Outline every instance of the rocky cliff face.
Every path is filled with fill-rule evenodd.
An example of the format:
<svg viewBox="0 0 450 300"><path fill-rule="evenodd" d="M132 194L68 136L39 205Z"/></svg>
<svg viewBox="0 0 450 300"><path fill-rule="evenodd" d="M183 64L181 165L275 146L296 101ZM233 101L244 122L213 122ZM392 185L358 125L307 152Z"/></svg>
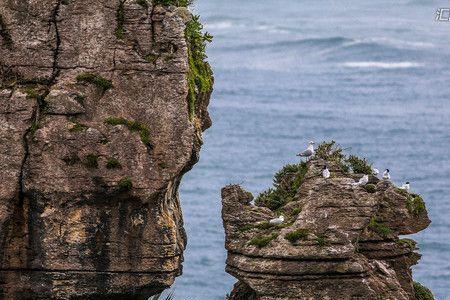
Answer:
<svg viewBox="0 0 450 300"><path fill-rule="evenodd" d="M362 175L350 173L343 168L341 158L329 153L308 162L285 167L275 178L275 187L257 198L257 206L251 204L252 195L234 184L222 189L223 216L228 254L226 270L239 280L229 299L387 299L416 299L410 267L418 262L420 256L415 250L416 243L409 239L399 239L399 235L405 235L415 233L426 228L430 223L421 197L395 187L392 182L371 176L369 184L362 186L351 185ZM285 220L282 224L274 225L266 222L280 214L284 214ZM332 176L328 180L321 177L324 164L329 164Z"/></svg>
<svg viewBox="0 0 450 300"><path fill-rule="evenodd" d="M157 5L138 0L52 0L28 1L0 1L0 295L0 299L145 299L171 285L180 272L186 240L178 195L178 186L183 175L197 162L201 144L201 132L211 125L207 110L212 83L210 68L198 54L207 39L197 31L202 28L184 7ZM153 1L167 4L175 1Z"/></svg>

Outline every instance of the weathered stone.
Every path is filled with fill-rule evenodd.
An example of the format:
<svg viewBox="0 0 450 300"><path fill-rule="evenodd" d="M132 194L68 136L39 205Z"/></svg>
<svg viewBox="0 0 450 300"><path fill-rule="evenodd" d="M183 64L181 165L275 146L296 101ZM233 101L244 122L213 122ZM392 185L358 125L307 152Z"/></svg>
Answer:
<svg viewBox="0 0 450 300"><path fill-rule="evenodd" d="M0 1L0 14L11 41L6 41L3 33L0 39L0 269L0 299L146 299L170 286L181 271L186 238L179 201L178 190L181 178L197 161L202 141L201 132L211 125L206 109L210 93L198 95L195 119L201 123L200 127L190 118L188 108L188 51L185 36L186 23L189 19L186 10L171 6L143 7L134 0L120 1L94 0L47 0L43 1ZM95 76L97 81L76 78L81 74ZM116 34L119 26L123 27L123 36ZM123 12L124 20L122 25L117 16Z"/></svg>
<svg viewBox="0 0 450 300"><path fill-rule="evenodd" d="M321 174L324 160L311 160L308 164L308 170L294 199L279 210L284 213L286 220L282 226L260 226L275 216L275 213L264 207L253 206L248 202L253 198L237 184L222 188L223 218L228 254L226 270L240 280L235 286L230 299L254 299L258 300L289 299L415 299L412 285L411 266L417 263L420 255L414 252L414 241L400 241L397 235L414 233L426 228L430 223L425 210L413 214L408 207L407 196L389 181L371 178L371 182L376 184L375 192L369 192L363 187L351 185L362 176L343 172L330 161L329 165L333 176L329 179L324 179ZM287 235L295 230L307 233L297 240L288 240ZM260 237L270 237L269 241L259 247L250 242Z"/></svg>

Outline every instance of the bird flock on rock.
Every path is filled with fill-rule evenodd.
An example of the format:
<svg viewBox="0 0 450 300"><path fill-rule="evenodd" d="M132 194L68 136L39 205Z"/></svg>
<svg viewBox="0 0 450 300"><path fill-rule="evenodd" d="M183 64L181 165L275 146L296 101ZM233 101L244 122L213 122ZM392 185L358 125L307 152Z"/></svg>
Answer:
<svg viewBox="0 0 450 300"><path fill-rule="evenodd" d="M308 161L315 155L315 150L314 148L315 142L311 140L308 144L307 148L303 151L297 154L297 156L304 158ZM364 174L358 181L350 184L355 187L358 186L362 186L366 185L369 181L369 174ZM283 215L282 215L269 221L270 224L278 225L283 223L285 219ZM330 178L331 174L330 170L329 170L327 165L324 165L322 172L322 177L326 180ZM390 180L391 178L389 169L385 169L382 175L382 180ZM410 182L408 181L399 188L410 193ZM371 176L372 175L376 177L380 174L379 170L373 167Z"/></svg>

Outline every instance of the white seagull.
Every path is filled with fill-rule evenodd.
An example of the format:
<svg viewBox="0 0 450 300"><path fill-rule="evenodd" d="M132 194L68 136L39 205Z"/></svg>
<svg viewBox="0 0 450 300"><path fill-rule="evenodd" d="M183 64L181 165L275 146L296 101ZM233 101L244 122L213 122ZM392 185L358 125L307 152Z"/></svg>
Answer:
<svg viewBox="0 0 450 300"><path fill-rule="evenodd" d="M311 141L310 141L308 145L307 149L302 152L298 153L297 156L309 158L315 154L314 146L315 142Z"/></svg>
<svg viewBox="0 0 450 300"><path fill-rule="evenodd" d="M283 223L284 221L285 220L283 215L281 215L277 218L272 219L268 222L271 224L278 225Z"/></svg>
<svg viewBox="0 0 450 300"><path fill-rule="evenodd" d="M374 168L372 173L374 176L378 176L379 172L379 170L375 168Z"/></svg>
<svg viewBox="0 0 450 300"><path fill-rule="evenodd" d="M365 185L367 184L369 180L369 176L367 174L365 175L357 182L352 184L354 186L358 186Z"/></svg>
<svg viewBox="0 0 450 300"><path fill-rule="evenodd" d="M386 169L383 174L383 179L385 179L390 180L391 176L390 178L390 173L389 169Z"/></svg>
<svg viewBox="0 0 450 300"><path fill-rule="evenodd" d="M330 172L327 166L325 164L322 174L323 178L328 179L330 176Z"/></svg>
<svg viewBox="0 0 450 300"><path fill-rule="evenodd" d="M409 194L410 190L410 182L407 182L401 186L400 189L406 190Z"/></svg>

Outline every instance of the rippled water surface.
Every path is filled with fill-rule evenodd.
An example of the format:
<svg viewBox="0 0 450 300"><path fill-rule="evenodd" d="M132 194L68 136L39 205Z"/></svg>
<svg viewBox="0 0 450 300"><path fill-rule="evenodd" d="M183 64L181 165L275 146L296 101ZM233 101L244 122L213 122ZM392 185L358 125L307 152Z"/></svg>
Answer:
<svg viewBox="0 0 450 300"><path fill-rule="evenodd" d="M215 125L205 133L200 162L183 179L181 191L182 205L189 239L185 259L183 276L178 278L174 287L176 299L191 300L225 299L235 280L224 272L225 263L224 237L220 213L220 188L228 183L240 183L255 194L270 186L274 172L284 164L296 161L295 153L311 139L318 141L334 139L353 152L367 157L380 169L390 167L395 183L411 180L413 190L424 195L433 223L428 229L414 236L419 243L422 260L414 269L415 279L430 287L439 299L450 300L450 42L450 22L435 22L435 13L438 7L450 7L450 2L412 0L382 1L336 1L331 4L324 1L280 0L197 0L194 8L215 38L209 49L209 59L215 71L216 84L210 110Z"/></svg>

